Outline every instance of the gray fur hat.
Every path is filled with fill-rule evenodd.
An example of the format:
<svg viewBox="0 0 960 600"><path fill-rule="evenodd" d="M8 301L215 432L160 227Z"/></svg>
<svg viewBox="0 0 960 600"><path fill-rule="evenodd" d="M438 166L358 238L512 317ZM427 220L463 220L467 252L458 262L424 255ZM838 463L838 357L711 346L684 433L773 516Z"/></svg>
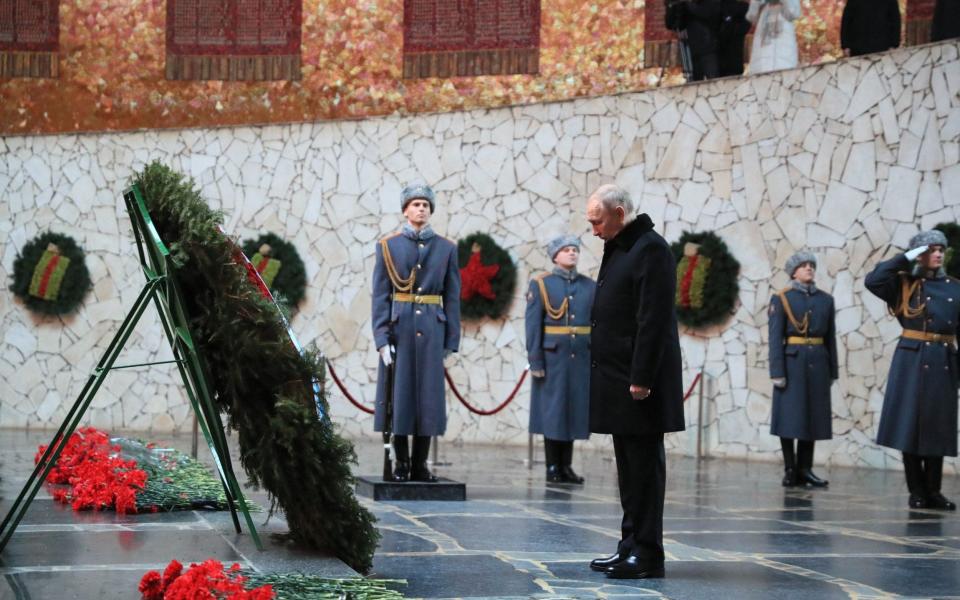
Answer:
<svg viewBox="0 0 960 600"><path fill-rule="evenodd" d="M945 248L948 247L947 239L944 233L938 230L929 230L927 231L923 231L915 235L910 239L909 244L908 251L924 246L940 245Z"/></svg>
<svg viewBox="0 0 960 600"><path fill-rule="evenodd" d="M401 196L401 211L404 211L409 203L415 199L422 199L427 201L430 205L431 213L435 212L435 195L432 189L426 183L420 182L412 183L403 189Z"/></svg>
<svg viewBox="0 0 960 600"><path fill-rule="evenodd" d="M806 251L801 251L794 254L786 261L785 268L788 275L792 278L797 268L801 265L808 262L813 264L815 269L817 266L817 261L816 257L813 253Z"/></svg>
<svg viewBox="0 0 960 600"><path fill-rule="evenodd" d="M552 261L560 251L562 249L568 246L574 246L580 249L581 245L580 239L576 236L567 234L568 235L562 235L550 241L547 247L548 255Z"/></svg>

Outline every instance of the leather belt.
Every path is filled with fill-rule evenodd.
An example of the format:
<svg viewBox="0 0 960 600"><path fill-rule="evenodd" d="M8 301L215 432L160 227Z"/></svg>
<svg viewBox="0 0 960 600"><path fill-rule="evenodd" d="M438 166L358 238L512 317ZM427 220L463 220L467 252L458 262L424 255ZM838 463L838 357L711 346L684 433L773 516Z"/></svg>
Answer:
<svg viewBox="0 0 960 600"><path fill-rule="evenodd" d="M823 345L825 340L821 337L810 337L788 336L786 340L786 345Z"/></svg>
<svg viewBox="0 0 960 600"><path fill-rule="evenodd" d="M943 334L927 332L916 330L904 329L902 335L903 338L928 342L939 343L947 343L956 344L956 336L952 334Z"/></svg>
<svg viewBox="0 0 960 600"><path fill-rule="evenodd" d="M438 295L425 295L405 293L393 293L393 300L396 302L402 302L420 304L425 304L442 305L442 296Z"/></svg>
<svg viewBox="0 0 960 600"><path fill-rule="evenodd" d="M544 334L590 335L591 331L591 326L544 326Z"/></svg>

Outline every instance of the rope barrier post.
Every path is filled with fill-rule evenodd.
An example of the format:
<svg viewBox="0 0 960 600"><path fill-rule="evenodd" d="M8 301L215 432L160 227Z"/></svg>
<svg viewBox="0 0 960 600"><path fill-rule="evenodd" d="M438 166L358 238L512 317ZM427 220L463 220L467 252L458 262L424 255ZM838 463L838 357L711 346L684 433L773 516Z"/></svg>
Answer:
<svg viewBox="0 0 960 600"><path fill-rule="evenodd" d="M696 456L698 461L703 457L702 442L704 428L703 424L704 416L704 385L705 373L701 368L700 375L698 401L697 435L696 442L697 446L696 451Z"/></svg>
<svg viewBox="0 0 960 600"><path fill-rule="evenodd" d="M439 456L438 447L439 449L438 437L434 436L432 439L432 457L431 466L449 466L453 464L451 461L440 461Z"/></svg>

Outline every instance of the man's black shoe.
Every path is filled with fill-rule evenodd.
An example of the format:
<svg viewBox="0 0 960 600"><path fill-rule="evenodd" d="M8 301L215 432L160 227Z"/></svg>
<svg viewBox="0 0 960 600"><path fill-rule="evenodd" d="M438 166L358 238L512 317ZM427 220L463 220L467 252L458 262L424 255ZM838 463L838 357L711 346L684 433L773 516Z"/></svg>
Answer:
<svg viewBox="0 0 960 600"><path fill-rule="evenodd" d="M927 507L933 509L945 510L952 511L956 510L956 504L948 499L939 492L932 494L927 497Z"/></svg>
<svg viewBox="0 0 960 600"><path fill-rule="evenodd" d="M826 480L822 479L817 476L809 469L801 469L798 473L798 484L814 487L827 487L830 483Z"/></svg>
<svg viewBox="0 0 960 600"><path fill-rule="evenodd" d="M595 571L604 572L610 567L624 559L618 552L610 556L595 559L590 562L590 568Z"/></svg>
<svg viewBox="0 0 960 600"><path fill-rule="evenodd" d="M634 579L657 578L663 578L665 574L664 566L662 562L652 562L643 560L633 556L629 556L623 560L616 563L607 569L606 573L608 578L619 579Z"/></svg>
<svg viewBox="0 0 960 600"><path fill-rule="evenodd" d="M585 481L583 477L579 476L569 465L565 465L560 468L562 479L563 482L567 483L578 484L582 485Z"/></svg>

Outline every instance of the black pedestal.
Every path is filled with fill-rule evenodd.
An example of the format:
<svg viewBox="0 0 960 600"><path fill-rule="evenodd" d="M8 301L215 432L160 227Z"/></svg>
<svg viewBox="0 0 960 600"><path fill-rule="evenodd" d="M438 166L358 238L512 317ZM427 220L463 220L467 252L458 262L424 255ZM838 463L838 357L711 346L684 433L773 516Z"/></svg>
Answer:
<svg viewBox="0 0 960 600"><path fill-rule="evenodd" d="M466 489L464 483L441 478L435 483L410 481L402 483L390 482L384 482L381 475L375 476L357 476L356 492L363 496L371 498L376 501L407 501L411 500L428 501L466 501Z"/></svg>

